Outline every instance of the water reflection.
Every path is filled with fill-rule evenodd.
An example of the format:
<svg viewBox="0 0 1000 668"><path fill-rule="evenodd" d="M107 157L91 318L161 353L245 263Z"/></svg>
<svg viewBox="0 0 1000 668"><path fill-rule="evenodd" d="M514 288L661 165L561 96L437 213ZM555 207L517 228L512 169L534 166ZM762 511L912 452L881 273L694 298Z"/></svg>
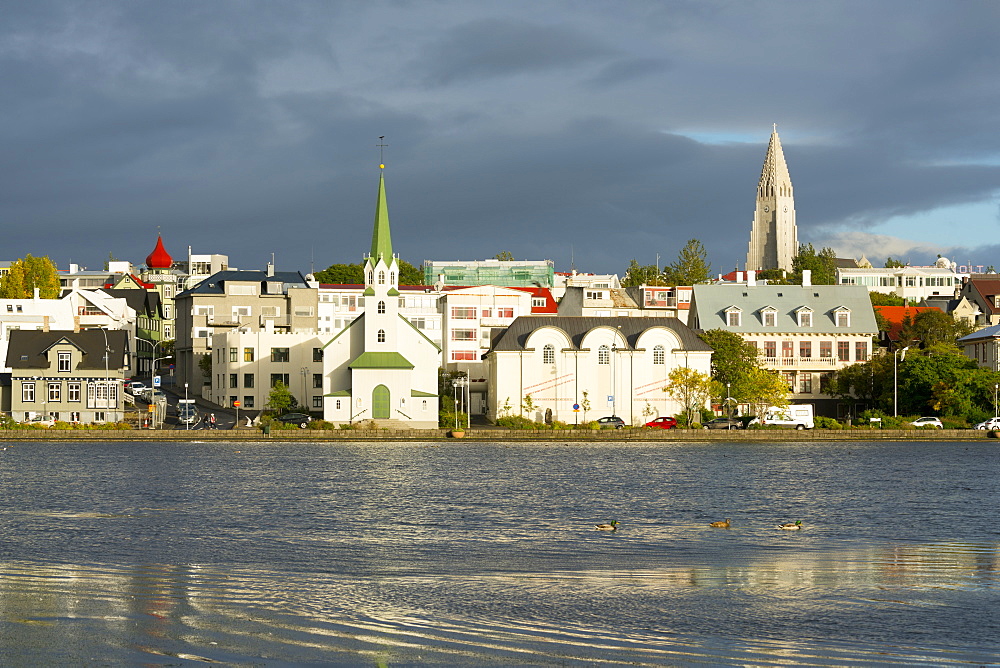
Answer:
<svg viewBox="0 0 1000 668"><path fill-rule="evenodd" d="M992 663L1000 654L996 621L1000 535L992 526L997 508L993 451L932 449L879 443L855 454L835 446L529 446L272 446L141 446L98 452L71 444L26 450L0 461L0 480L9 502L0 512L0 625L4 634L0 665L192 662L352 665L667 664ZM775 524L802 517L805 530L782 533ZM595 521L620 520L616 533L593 532ZM707 525L719 517L732 517L732 527L722 532Z"/></svg>

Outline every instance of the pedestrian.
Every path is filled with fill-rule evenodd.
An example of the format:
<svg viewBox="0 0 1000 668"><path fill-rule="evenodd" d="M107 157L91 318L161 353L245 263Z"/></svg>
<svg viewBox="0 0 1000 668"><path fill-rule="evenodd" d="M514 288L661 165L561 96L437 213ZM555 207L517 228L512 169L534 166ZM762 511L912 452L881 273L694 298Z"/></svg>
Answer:
<svg viewBox="0 0 1000 668"><path fill-rule="evenodd" d="M215 429L216 427L216 418L213 412L209 417L209 428L211 429Z"/></svg>

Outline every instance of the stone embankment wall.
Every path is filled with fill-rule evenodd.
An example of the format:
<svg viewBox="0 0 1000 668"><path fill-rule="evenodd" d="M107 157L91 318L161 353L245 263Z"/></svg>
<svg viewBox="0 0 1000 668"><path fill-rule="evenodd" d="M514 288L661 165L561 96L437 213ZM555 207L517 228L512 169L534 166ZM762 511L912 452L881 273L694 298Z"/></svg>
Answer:
<svg viewBox="0 0 1000 668"><path fill-rule="evenodd" d="M541 442L717 442L886 441L955 441L986 440L988 432L977 430L833 430L817 429L806 431L782 430L660 430L638 429L610 430L514 430L493 429L468 430L460 440L450 436L450 430L275 430L268 435L259 430L136 430L115 431L105 430L0 430L0 442L51 441L87 441L108 443L130 441L173 442L233 442L341 442L374 441L404 442L408 441Z"/></svg>

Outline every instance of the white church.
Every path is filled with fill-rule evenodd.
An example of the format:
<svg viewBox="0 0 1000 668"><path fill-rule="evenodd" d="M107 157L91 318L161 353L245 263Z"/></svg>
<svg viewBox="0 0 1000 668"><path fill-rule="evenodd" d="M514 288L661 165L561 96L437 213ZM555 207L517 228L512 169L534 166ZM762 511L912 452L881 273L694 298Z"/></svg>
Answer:
<svg viewBox="0 0 1000 668"><path fill-rule="evenodd" d="M399 313L400 297L398 256L393 255L382 165L380 174L371 249L366 257L363 313L323 347L324 386L330 390L323 397L323 419L336 423L352 423L372 421L380 427L420 429L437 429L439 404L437 382L442 349Z"/></svg>

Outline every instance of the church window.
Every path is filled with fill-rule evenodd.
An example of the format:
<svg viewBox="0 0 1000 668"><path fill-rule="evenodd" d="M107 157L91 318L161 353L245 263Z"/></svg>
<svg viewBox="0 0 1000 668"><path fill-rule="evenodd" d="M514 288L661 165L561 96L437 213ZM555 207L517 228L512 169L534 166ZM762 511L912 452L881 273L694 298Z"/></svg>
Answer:
<svg viewBox="0 0 1000 668"><path fill-rule="evenodd" d="M371 270L369 270L368 275L368 283L370 284L374 284L374 272Z"/></svg>
<svg viewBox="0 0 1000 668"><path fill-rule="evenodd" d="M385 284L386 280L385 272L384 271L380 271L378 275L379 277L379 283L380 285Z"/></svg>
<svg viewBox="0 0 1000 668"><path fill-rule="evenodd" d="M379 329L377 335L377 341L380 343L385 343L386 339L386 334L384 329Z"/></svg>
<svg viewBox="0 0 1000 668"><path fill-rule="evenodd" d="M665 351L664 347L660 345L656 345L653 350L653 361L654 365L661 365L665 364Z"/></svg>
<svg viewBox="0 0 1000 668"><path fill-rule="evenodd" d="M379 301L377 307L377 312L380 314L385 314L386 310L386 305L384 301Z"/></svg>
<svg viewBox="0 0 1000 668"><path fill-rule="evenodd" d="M395 285L395 272L393 271L394 272L390 272L390 284Z"/></svg>
<svg viewBox="0 0 1000 668"><path fill-rule="evenodd" d="M550 344L546 344L543 348L543 364L555 364L555 351L554 346Z"/></svg>
<svg viewBox="0 0 1000 668"><path fill-rule="evenodd" d="M610 351L608 345L601 345L598 350L598 365L610 365Z"/></svg>

